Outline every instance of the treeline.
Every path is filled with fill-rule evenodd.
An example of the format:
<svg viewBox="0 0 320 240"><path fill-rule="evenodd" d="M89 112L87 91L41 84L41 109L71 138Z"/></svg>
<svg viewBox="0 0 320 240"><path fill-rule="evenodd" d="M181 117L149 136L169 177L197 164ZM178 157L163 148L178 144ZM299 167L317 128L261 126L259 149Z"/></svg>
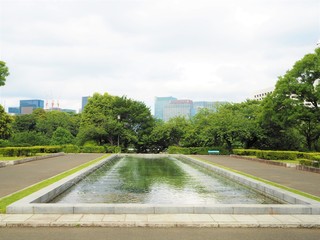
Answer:
<svg viewBox="0 0 320 240"><path fill-rule="evenodd" d="M56 111L47 112L41 109L37 109L31 114L11 117L5 113L0 105L0 146L64 145L69 144L83 147L102 146L106 149L114 149L119 145L123 151L150 152L159 152L166 151L170 146L185 147L192 149L199 148L203 149L216 148L222 151L230 151L235 148L244 148L305 151L320 151L320 51L318 47L314 53L306 55L300 60L283 76L279 78L274 92L261 101L248 100L242 103L226 104L221 106L215 112L204 109L191 119L177 117L165 122L154 119L144 103L123 97L113 96L106 94L94 94L81 114L73 114Z"/></svg>

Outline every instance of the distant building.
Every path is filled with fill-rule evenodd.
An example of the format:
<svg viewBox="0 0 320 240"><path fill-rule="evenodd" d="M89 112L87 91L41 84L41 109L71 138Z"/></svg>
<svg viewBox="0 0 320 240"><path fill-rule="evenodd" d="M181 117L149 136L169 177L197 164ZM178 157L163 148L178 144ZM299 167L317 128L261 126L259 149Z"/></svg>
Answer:
<svg viewBox="0 0 320 240"><path fill-rule="evenodd" d="M91 97L89 96L86 96L82 97L82 102L81 113L83 111L85 107L88 102L88 99Z"/></svg>
<svg viewBox="0 0 320 240"><path fill-rule="evenodd" d="M270 87L270 88L263 89L256 91L253 95L253 99L256 100L260 101L266 97L266 96L270 94L274 91L274 87Z"/></svg>
<svg viewBox="0 0 320 240"><path fill-rule="evenodd" d="M44 107L44 101L42 100L35 99L33 100L20 100L20 114L30 114L32 113L34 109L41 108L43 109Z"/></svg>
<svg viewBox="0 0 320 240"><path fill-rule="evenodd" d="M163 119L164 121L168 121L172 118L177 117L183 117L188 118L188 119L192 117L193 105L193 101L191 100L173 100L164 106L163 113Z"/></svg>
<svg viewBox="0 0 320 240"><path fill-rule="evenodd" d="M169 96L171 97L155 97L155 115L154 113L155 118L159 119L164 120L164 114L163 116L164 108L164 107L172 101L175 100L177 100L177 98L173 97Z"/></svg>
<svg viewBox="0 0 320 240"><path fill-rule="evenodd" d="M193 107L192 116L194 116L202 109L208 109L212 111L217 111L217 108L222 105L228 103L226 102L217 102L201 101L196 101L194 102L193 103Z"/></svg>
<svg viewBox="0 0 320 240"><path fill-rule="evenodd" d="M8 109L8 113L14 115L19 115L20 113L20 108L18 107L9 107Z"/></svg>

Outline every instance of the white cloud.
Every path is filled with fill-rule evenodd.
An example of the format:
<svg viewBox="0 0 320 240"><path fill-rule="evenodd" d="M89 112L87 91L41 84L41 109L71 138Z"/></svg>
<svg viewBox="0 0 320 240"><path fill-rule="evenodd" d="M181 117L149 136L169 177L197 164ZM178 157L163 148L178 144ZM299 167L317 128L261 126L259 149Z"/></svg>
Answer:
<svg viewBox="0 0 320 240"><path fill-rule="evenodd" d="M144 102L152 107L155 96L173 96L198 100L217 100L242 101L251 96L252 91L274 85L278 76L283 74L298 60L305 54L312 51L320 37L320 3L316 0L269 0L240 0L213 1L165 0L161 1L125 0L78 0L61 1L38 0L0 0L0 58L7 62L11 74L8 78L6 86L1 88L0 103L5 101L7 106L18 105L17 98L28 98L60 99L60 107L79 109L82 97L97 92L108 92L115 95L124 95Z"/></svg>

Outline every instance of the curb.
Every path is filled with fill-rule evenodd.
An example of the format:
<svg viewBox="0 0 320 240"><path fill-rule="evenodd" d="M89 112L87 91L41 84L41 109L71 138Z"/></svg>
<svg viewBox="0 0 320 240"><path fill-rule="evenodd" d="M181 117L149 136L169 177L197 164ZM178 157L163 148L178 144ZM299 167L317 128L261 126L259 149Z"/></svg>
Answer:
<svg viewBox="0 0 320 240"><path fill-rule="evenodd" d="M17 160L9 161L0 161L0 168L3 167L15 165L24 163L34 161L46 159L55 157L67 155L65 153L61 152L60 153L56 153L43 156L34 157Z"/></svg>

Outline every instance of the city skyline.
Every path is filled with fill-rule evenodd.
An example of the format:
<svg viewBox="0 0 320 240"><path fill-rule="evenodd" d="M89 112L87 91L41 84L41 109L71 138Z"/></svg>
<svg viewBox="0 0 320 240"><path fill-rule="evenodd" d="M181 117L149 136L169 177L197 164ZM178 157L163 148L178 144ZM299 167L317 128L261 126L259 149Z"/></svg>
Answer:
<svg viewBox="0 0 320 240"><path fill-rule="evenodd" d="M210 101L242 102L251 97L253 92L275 85L279 76L281 76L306 54L313 52L320 37L320 2L316 0L278 1L274 0L266 1L239 0L219 1L200 0L196 1L181 0L171 1L135 0L101 1L97 0L65 1L34 0L26 1L18 0L12 1L0 0L0 59L6 62L10 72L5 85L0 88L0 104L7 106L15 106L20 99L29 99L58 100L61 108L81 109L81 97L91 95L95 92L127 97L143 102L153 111L154 96L175 96L180 99L188 99Z"/></svg>

